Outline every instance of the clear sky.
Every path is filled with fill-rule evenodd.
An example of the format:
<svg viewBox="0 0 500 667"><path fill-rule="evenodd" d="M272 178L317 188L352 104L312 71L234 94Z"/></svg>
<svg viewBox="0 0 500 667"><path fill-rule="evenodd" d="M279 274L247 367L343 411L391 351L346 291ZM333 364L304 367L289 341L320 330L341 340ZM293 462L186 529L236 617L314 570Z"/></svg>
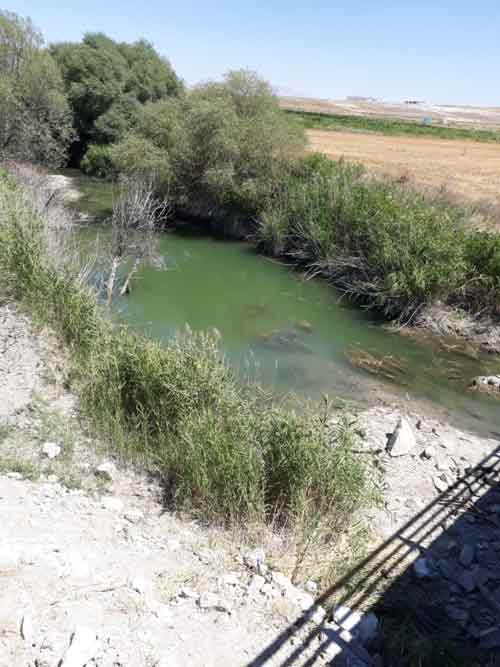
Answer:
<svg viewBox="0 0 500 667"><path fill-rule="evenodd" d="M251 0L247 2L223 0L32 0L0 0L0 7L31 17L49 41L79 40L85 31L101 31L118 40L131 41L144 37L153 43L160 53L168 57L182 78L189 84L219 76L228 69L246 67L257 70L283 93L337 99L350 95L365 95L390 100L413 98L438 103L463 103L500 106L500 0L312 0Z"/></svg>

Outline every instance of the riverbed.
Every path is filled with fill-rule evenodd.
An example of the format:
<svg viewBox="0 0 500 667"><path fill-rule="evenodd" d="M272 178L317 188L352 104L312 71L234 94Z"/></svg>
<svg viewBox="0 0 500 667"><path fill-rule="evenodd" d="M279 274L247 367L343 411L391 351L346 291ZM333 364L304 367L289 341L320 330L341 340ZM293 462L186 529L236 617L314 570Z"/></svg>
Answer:
<svg viewBox="0 0 500 667"><path fill-rule="evenodd" d="M350 304L325 281L315 280L289 266L258 255L250 244L218 240L193 232L158 234L158 251L165 263L164 271L147 265L139 270L130 294L114 301L118 316L135 328L161 341L167 341L187 326L196 331L215 329L220 334L222 350L241 378L251 378L278 395L294 394L301 399L319 399L326 394L335 402L366 405L376 403L382 395L405 401L426 401L438 407L464 428L485 431L500 431L500 412L496 399L469 391L468 386L474 376L500 373L500 363L496 357L480 353L461 341L441 338L414 339L389 330L365 311ZM76 182L83 194L77 206L94 219L106 218L111 204L111 186L79 176ZM106 229L95 223L81 233L89 244L98 236L105 237Z"/></svg>

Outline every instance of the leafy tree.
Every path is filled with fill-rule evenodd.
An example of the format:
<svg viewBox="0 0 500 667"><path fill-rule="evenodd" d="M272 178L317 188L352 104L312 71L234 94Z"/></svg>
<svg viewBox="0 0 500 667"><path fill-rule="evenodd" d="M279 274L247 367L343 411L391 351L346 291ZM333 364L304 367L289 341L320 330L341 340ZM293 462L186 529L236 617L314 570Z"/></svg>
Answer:
<svg viewBox="0 0 500 667"><path fill-rule="evenodd" d="M52 166L61 164L65 159L68 146L72 136L71 114L64 92L63 82L57 65L48 52L43 49L43 39L30 20L22 18L13 13L0 11L0 157L7 157L28 160Z"/></svg>
<svg viewBox="0 0 500 667"><path fill-rule="evenodd" d="M169 172L169 194L180 205L211 211L215 208L231 209L253 215L262 208L266 200L288 172L297 157L303 153L305 142L304 132L280 110L277 99L268 83L252 71L238 70L227 74L222 82L210 82L195 88L181 97L146 105L142 110L133 131L111 151L117 170L147 172L153 160L155 174Z"/></svg>
<svg viewBox="0 0 500 667"><path fill-rule="evenodd" d="M68 97L73 110L75 126L79 137L78 158L84 153L89 143L113 143L123 139L128 130L134 127L141 105L149 101L156 101L181 92L182 85L169 63L158 55L150 43L142 40L132 44L118 43L101 33L87 33L81 43L62 43L51 46L51 52L61 67Z"/></svg>

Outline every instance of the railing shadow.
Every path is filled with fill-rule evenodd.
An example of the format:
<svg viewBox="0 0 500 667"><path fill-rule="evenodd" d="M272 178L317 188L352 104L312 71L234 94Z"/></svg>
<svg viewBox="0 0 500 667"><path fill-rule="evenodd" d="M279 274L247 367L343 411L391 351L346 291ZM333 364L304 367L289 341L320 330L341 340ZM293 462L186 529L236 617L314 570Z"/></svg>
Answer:
<svg viewBox="0 0 500 667"><path fill-rule="evenodd" d="M311 607L248 663L246 667L276 666L283 667L311 667L330 654L331 664L358 667L365 665L436 667L463 665L500 665L500 453L500 446L430 503L319 597ZM360 644L345 638L345 633L329 624L316 625L311 629L310 620L319 606L344 605L354 614L369 607L372 597L378 592L375 609L382 621L378 638L368 654ZM481 557L482 565L466 568L461 563L471 554L461 553L455 538L464 536ZM412 563L416 557L422 558L423 571L417 576ZM497 574L499 582L496 596L490 590ZM498 504L498 517L485 509ZM369 655L379 654L375 662ZM356 590L347 593L350 584ZM471 601L476 615L472 618Z"/></svg>

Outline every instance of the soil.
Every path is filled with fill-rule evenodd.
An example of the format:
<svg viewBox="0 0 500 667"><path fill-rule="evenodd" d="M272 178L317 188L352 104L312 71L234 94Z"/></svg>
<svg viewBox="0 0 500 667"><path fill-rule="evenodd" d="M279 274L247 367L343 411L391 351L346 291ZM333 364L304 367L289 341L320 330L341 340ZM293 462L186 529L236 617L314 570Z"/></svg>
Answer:
<svg viewBox="0 0 500 667"><path fill-rule="evenodd" d="M370 169L396 177L401 177L433 189L444 188L453 195L469 200L489 202L491 208L500 210L500 145L494 144L423 137L388 136L369 133L320 130L309 130L308 135L311 151L320 152L337 159L343 157L350 160L360 162Z"/></svg>

